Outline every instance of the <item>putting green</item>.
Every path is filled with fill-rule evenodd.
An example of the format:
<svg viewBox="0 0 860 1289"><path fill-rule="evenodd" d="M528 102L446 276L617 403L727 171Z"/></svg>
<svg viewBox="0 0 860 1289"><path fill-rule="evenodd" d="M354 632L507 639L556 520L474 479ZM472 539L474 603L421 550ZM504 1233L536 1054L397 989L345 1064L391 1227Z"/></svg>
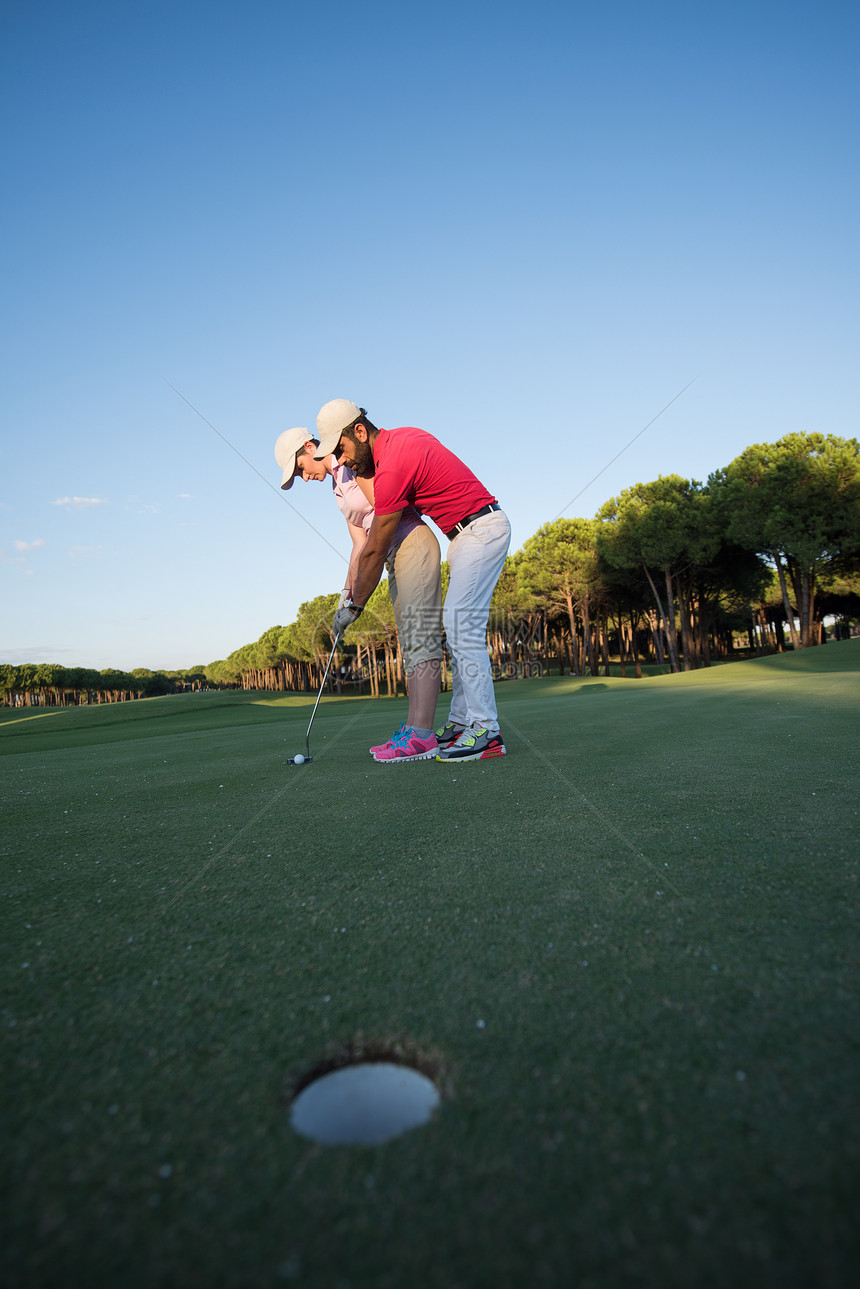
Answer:
<svg viewBox="0 0 860 1289"><path fill-rule="evenodd" d="M845 1285L857 1262L856 970L857 790L860 640L804 652L671 677L503 682L497 689L508 757L464 765L376 766L366 752L405 716L402 700L322 699L311 736L312 765L293 768L315 696L199 694L0 720L6 1069L1 1095L9 1135L0 1268L12 1285L372 1286ZM434 1055L444 1102L429 1123L381 1147L319 1147L290 1129L287 1091L310 1068L348 1040L395 1043Z"/></svg>

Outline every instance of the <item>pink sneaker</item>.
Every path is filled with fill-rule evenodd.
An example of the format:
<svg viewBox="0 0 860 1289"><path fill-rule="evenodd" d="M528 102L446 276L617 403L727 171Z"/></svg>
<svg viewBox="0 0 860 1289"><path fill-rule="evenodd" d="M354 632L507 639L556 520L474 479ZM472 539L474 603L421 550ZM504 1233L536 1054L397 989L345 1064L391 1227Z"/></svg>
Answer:
<svg viewBox="0 0 860 1289"><path fill-rule="evenodd" d="M387 744L373 750L374 759L381 763L386 763L435 759L438 751L438 744L434 733L427 739L418 737L413 728L405 726L397 732Z"/></svg>
<svg viewBox="0 0 860 1289"><path fill-rule="evenodd" d="M389 740L382 744L370 747L370 755L377 759L377 754L390 746L394 740L404 733L407 728L405 723L401 723L400 727L396 730L393 736Z"/></svg>

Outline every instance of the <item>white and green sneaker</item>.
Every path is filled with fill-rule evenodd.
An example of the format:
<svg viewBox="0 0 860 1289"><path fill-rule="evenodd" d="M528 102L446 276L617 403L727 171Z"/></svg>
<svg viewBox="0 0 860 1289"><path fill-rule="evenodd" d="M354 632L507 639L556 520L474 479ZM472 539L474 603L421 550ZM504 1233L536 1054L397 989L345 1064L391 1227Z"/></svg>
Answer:
<svg viewBox="0 0 860 1289"><path fill-rule="evenodd" d="M466 728L453 742L445 746L441 745L436 757L437 761L456 762L478 759L486 759L507 755L500 731L492 731L477 727Z"/></svg>

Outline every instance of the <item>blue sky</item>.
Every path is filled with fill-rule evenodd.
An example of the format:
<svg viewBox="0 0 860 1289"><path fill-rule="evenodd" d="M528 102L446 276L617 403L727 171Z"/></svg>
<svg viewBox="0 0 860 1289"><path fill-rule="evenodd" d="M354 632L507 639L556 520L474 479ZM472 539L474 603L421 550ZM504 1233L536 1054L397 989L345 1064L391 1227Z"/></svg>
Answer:
<svg viewBox="0 0 860 1289"><path fill-rule="evenodd" d="M589 516L624 487L671 472L703 480L749 445L797 430L858 434L858 8L856 3L542 3L300 4L270 0L5 0L0 9L0 86L5 184L0 482L0 661L169 669L210 662L294 617L301 601L342 586L347 531L325 485L295 485L285 505L272 447L282 428L312 424L320 404L335 396L355 399L380 426L421 425L463 457L511 515L514 549L551 518L693 377L696 382L564 513ZM242 461L165 382L175 386L255 468Z"/></svg>

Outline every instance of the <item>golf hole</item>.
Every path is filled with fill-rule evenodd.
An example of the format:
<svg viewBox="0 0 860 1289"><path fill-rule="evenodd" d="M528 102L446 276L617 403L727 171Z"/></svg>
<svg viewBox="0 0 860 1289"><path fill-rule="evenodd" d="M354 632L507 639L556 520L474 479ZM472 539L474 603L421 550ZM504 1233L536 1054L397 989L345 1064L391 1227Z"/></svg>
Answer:
<svg viewBox="0 0 860 1289"><path fill-rule="evenodd" d="M292 1102L291 1125L299 1135L325 1145L372 1145L384 1143L428 1122L440 1103L440 1096L434 1081L411 1066L380 1059L362 1061L332 1069L306 1082Z"/></svg>

